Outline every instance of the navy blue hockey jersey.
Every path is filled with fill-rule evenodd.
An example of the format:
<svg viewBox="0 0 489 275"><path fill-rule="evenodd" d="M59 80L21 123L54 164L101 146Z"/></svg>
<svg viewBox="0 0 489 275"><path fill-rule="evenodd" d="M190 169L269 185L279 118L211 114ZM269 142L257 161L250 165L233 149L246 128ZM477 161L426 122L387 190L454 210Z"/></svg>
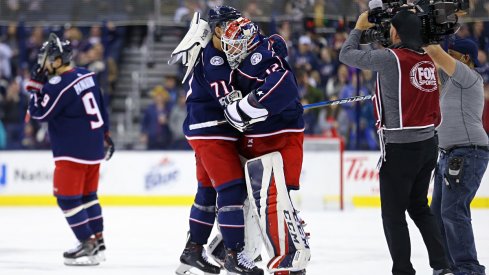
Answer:
<svg viewBox="0 0 489 275"><path fill-rule="evenodd" d="M251 128L245 131L245 135L265 135L284 132L302 132L304 129L304 122L302 116L303 112L303 108L301 104L296 80L288 63L272 51L271 46L268 40L263 40L261 44L252 52L248 55L238 68L232 71L231 84L235 89L241 90L244 96L251 92L255 93L258 100L269 112L269 117L264 121L252 125Z"/></svg>
<svg viewBox="0 0 489 275"><path fill-rule="evenodd" d="M95 80L95 74L83 68L75 68L58 76L52 77L43 87L39 96L33 96L30 101L29 110L32 119L48 122L48 131L52 146L53 155L55 160L67 160L79 163L92 164L101 162L104 158L104 135L108 130L108 115L104 105L101 91Z"/></svg>
<svg viewBox="0 0 489 275"><path fill-rule="evenodd" d="M231 70L227 62L225 53L218 50L214 47L211 41L202 52L200 59L195 66L192 74L188 82L189 88L186 95L187 115L183 127L183 131L187 139L214 139L237 140L240 134L237 130L228 124L193 130L189 130L189 125L204 122L216 120L224 120L223 106L218 101L233 90L229 85L230 80Z"/></svg>

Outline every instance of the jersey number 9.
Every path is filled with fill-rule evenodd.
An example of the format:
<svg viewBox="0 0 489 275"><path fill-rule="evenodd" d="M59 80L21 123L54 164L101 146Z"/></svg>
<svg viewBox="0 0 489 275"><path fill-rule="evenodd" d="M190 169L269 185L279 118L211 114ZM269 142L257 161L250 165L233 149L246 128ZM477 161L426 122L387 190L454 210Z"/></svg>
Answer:
<svg viewBox="0 0 489 275"><path fill-rule="evenodd" d="M82 97L83 104L87 114L90 115L95 115L96 117L96 121L90 121L90 124L92 129L96 129L100 127L104 124L101 113L98 106L93 93L89 92Z"/></svg>

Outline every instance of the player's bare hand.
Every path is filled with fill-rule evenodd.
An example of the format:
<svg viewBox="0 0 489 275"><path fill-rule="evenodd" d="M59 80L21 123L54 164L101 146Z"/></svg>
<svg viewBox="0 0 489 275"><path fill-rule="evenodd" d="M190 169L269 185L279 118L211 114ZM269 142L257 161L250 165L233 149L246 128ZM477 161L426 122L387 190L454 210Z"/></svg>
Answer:
<svg viewBox="0 0 489 275"><path fill-rule="evenodd" d="M365 30L369 29L375 26L374 24L369 22L368 19L368 11L366 11L359 15L355 28L355 29L362 30L362 31Z"/></svg>

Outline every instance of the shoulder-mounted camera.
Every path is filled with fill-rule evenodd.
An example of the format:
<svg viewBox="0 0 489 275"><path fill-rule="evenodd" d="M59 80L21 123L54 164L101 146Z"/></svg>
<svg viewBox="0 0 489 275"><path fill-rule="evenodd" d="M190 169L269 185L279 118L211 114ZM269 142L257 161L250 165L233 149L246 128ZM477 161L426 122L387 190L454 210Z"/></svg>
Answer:
<svg viewBox="0 0 489 275"><path fill-rule="evenodd" d="M365 44L374 42L378 42L386 47L391 45L390 32L391 20L396 14L402 10L411 10L418 16L421 22L421 34L424 45L439 43L445 36L453 34L459 29L457 12L469 10L469 0L419 0L409 4L407 0L370 0L369 5L368 21L375 24L374 27L363 32L361 39L361 43Z"/></svg>

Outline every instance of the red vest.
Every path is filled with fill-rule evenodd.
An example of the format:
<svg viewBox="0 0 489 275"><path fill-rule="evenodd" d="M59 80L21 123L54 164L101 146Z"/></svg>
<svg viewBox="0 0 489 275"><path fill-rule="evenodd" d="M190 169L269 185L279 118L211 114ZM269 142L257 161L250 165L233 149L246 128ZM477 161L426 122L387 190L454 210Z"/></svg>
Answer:
<svg viewBox="0 0 489 275"><path fill-rule="evenodd" d="M439 102L439 93L438 80L436 68L431 58L426 54L422 54L406 49L391 49L391 52L396 56L398 65L399 75L399 104L394 107L398 109L400 119L398 128L389 128L385 127L385 121L383 115L382 87L378 75L377 78L376 93L374 99L374 111L377 118L376 127L394 130L424 128L432 126L437 127L441 121L441 116Z"/></svg>

